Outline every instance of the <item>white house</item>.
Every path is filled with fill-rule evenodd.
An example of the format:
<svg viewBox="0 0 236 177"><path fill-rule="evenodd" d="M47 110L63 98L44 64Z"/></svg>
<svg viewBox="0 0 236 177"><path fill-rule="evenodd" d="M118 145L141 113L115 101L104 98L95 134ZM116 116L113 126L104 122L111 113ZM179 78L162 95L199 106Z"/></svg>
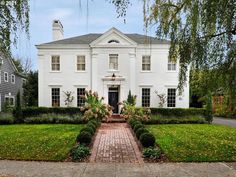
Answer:
<svg viewBox="0 0 236 177"><path fill-rule="evenodd" d="M182 95L178 95L177 91L179 66L178 62L174 62L168 61L168 51L170 46L168 41L159 40L153 37L137 34L125 34L115 28L113 28L102 34L94 33L63 39L63 26L59 20L53 21L53 42L37 45L39 66L39 106L44 106L48 107L55 106L64 106L65 95L63 91L72 91L75 98L73 101L73 106L81 106L85 102L78 96L84 93L85 89L97 91L99 95L105 97L104 101L114 107L114 112L119 114L119 108L117 103L126 99L130 89L133 95L137 95L137 106L154 107L158 107L160 101L155 93L156 90L160 94L164 94L168 97L164 107L168 107L189 108L189 85L187 84Z"/></svg>

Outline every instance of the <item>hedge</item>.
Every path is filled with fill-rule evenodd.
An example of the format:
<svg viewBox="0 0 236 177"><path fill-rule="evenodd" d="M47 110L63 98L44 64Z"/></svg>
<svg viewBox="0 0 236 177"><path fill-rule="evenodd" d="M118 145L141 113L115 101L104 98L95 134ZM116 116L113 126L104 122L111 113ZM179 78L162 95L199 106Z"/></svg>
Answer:
<svg viewBox="0 0 236 177"><path fill-rule="evenodd" d="M81 108L75 107L52 107L54 108L48 107L26 107L28 108L23 108L22 110L22 114L23 118L32 117L38 116L42 114L48 114L52 113L57 114L66 114L70 115L77 114L82 114L81 110L79 109ZM16 113L14 110L13 112L14 118L16 114Z"/></svg>
<svg viewBox="0 0 236 177"><path fill-rule="evenodd" d="M196 115L200 115L204 117L208 116L207 115L207 113L206 109L202 108L150 108L152 116L153 115L158 115L158 114L165 117L180 117Z"/></svg>

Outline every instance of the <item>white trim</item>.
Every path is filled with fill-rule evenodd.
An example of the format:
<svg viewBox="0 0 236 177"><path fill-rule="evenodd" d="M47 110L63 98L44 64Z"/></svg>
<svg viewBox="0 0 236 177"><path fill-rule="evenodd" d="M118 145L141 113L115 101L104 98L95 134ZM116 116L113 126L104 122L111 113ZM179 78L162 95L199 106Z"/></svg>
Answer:
<svg viewBox="0 0 236 177"><path fill-rule="evenodd" d="M50 72L56 72L54 73L58 72L61 72L61 63L61 59L60 55L51 55L50 58L51 56L50 63ZM58 70L52 70L52 58L55 57L59 57L59 67L60 69Z"/></svg>
<svg viewBox="0 0 236 177"><path fill-rule="evenodd" d="M52 87L62 87L62 84L50 84L47 86Z"/></svg>
<svg viewBox="0 0 236 177"><path fill-rule="evenodd" d="M140 85L139 86L139 87L144 88L145 87L150 88L154 86L152 85L148 85L142 84Z"/></svg>
<svg viewBox="0 0 236 177"><path fill-rule="evenodd" d="M6 99L6 98L10 98L8 99L13 98L13 105L9 105L9 106L14 107L15 105L15 96L11 95L5 95L4 100L5 103Z"/></svg>

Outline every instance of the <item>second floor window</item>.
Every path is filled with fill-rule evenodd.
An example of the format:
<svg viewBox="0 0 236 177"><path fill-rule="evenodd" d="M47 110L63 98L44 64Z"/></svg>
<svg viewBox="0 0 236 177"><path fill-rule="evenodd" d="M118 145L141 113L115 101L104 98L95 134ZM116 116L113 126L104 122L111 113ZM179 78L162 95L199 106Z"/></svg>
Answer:
<svg viewBox="0 0 236 177"><path fill-rule="evenodd" d="M169 59L168 57L168 70L171 71L175 71L176 69L176 62L175 61L171 61L170 57Z"/></svg>
<svg viewBox="0 0 236 177"><path fill-rule="evenodd" d="M110 54L109 57L109 70L118 70L118 54Z"/></svg>
<svg viewBox="0 0 236 177"><path fill-rule="evenodd" d="M77 71L85 71L85 64L86 66L85 61L85 56L77 56Z"/></svg>
<svg viewBox="0 0 236 177"><path fill-rule="evenodd" d="M151 69L151 61L150 56L142 56L142 70L145 71L150 71Z"/></svg>
<svg viewBox="0 0 236 177"><path fill-rule="evenodd" d="M15 84L15 75L12 74L11 77L11 83Z"/></svg>
<svg viewBox="0 0 236 177"><path fill-rule="evenodd" d="M51 70L54 71L60 71L60 56L52 56L51 61Z"/></svg>
<svg viewBox="0 0 236 177"><path fill-rule="evenodd" d="M4 72L4 81L7 82L8 82L8 73L6 72Z"/></svg>

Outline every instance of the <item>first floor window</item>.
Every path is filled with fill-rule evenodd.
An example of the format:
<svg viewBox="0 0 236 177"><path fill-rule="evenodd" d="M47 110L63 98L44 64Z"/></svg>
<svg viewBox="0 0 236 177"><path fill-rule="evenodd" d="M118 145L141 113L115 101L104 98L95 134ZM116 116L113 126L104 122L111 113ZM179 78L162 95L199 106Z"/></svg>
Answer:
<svg viewBox="0 0 236 177"><path fill-rule="evenodd" d="M118 70L118 54L110 54L109 57L109 70Z"/></svg>
<svg viewBox="0 0 236 177"><path fill-rule="evenodd" d="M54 71L60 71L60 56L52 56L51 61L51 70Z"/></svg>
<svg viewBox="0 0 236 177"><path fill-rule="evenodd" d="M4 81L7 82L8 82L8 73L6 72L4 72Z"/></svg>
<svg viewBox="0 0 236 177"><path fill-rule="evenodd" d="M168 89L167 98L167 107L176 107L176 90L177 89L171 88Z"/></svg>
<svg viewBox="0 0 236 177"><path fill-rule="evenodd" d="M13 107L15 105L14 96L5 96L5 104L7 104L7 106Z"/></svg>
<svg viewBox="0 0 236 177"><path fill-rule="evenodd" d="M77 71L85 71L85 56L77 56Z"/></svg>
<svg viewBox="0 0 236 177"><path fill-rule="evenodd" d="M85 94L85 88L77 88L77 106L80 107L84 106L85 102L85 99L83 97Z"/></svg>
<svg viewBox="0 0 236 177"><path fill-rule="evenodd" d="M151 69L151 61L150 56L142 56L142 71L150 71Z"/></svg>
<svg viewBox="0 0 236 177"><path fill-rule="evenodd" d="M52 107L60 107L60 88L53 88L51 89L52 103Z"/></svg>
<svg viewBox="0 0 236 177"><path fill-rule="evenodd" d="M142 107L150 107L150 88L142 88Z"/></svg>
<svg viewBox="0 0 236 177"><path fill-rule="evenodd" d="M171 60L172 59L168 58L168 70L171 71L175 71L176 69L176 62Z"/></svg>
<svg viewBox="0 0 236 177"><path fill-rule="evenodd" d="M15 75L12 74L11 77L11 83L15 84Z"/></svg>

